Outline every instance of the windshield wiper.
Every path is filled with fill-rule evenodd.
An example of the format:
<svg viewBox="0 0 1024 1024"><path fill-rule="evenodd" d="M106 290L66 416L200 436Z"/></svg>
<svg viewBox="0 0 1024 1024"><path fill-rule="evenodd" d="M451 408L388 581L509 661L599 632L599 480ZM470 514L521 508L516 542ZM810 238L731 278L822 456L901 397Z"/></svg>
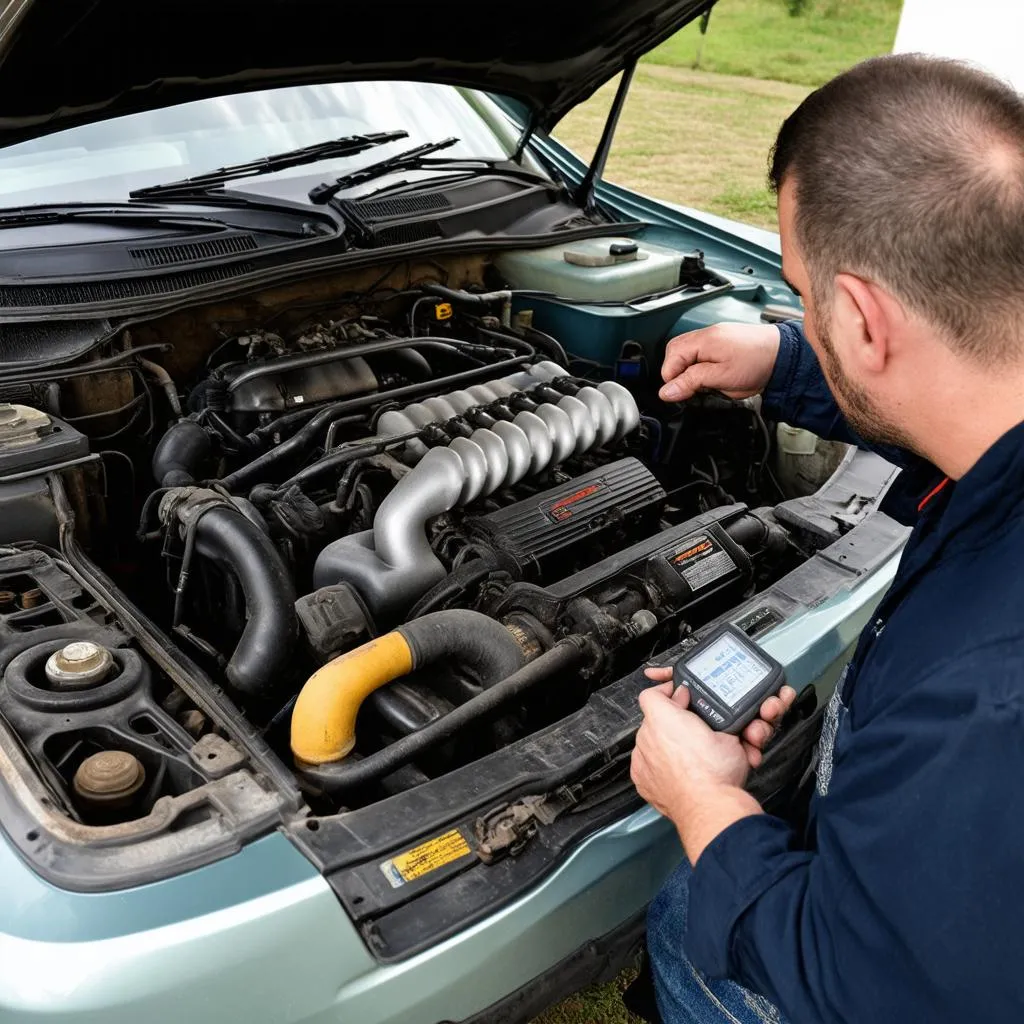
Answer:
<svg viewBox="0 0 1024 1024"><path fill-rule="evenodd" d="M396 170L402 170L435 167L456 168L462 165L470 167L489 166L489 162L484 160L454 160L444 159L433 161L426 158L432 153L451 147L461 141L456 136L420 145L342 176L331 182L325 182L311 189L308 195L310 202L317 204L325 204L343 190L369 181Z"/></svg>
<svg viewBox="0 0 1024 1024"><path fill-rule="evenodd" d="M132 199L165 198L176 196L186 196L215 187L236 179L264 174L323 160L348 157L381 145L407 138L409 133L401 129L392 131L347 136L260 158L249 162L226 166L196 176L133 190L128 194Z"/></svg>
<svg viewBox="0 0 1024 1024"><path fill-rule="evenodd" d="M157 205L136 205L130 202L84 203L58 205L0 208L0 229L11 227L30 227L79 221L101 224L123 224L139 227L169 228L210 231L211 225L226 229L249 230L257 229L264 234L301 238L331 233L326 226L320 232L298 208L268 205L262 212L268 215L253 223L252 204L246 204L239 213L227 208L214 215L193 211L182 213L172 208L163 208ZM225 207L226 203L218 202L216 206Z"/></svg>

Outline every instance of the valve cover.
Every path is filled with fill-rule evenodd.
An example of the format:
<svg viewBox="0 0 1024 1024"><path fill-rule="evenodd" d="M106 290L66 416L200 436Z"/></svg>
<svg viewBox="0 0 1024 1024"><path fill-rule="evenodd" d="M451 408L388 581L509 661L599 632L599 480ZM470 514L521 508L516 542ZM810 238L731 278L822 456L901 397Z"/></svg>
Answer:
<svg viewBox="0 0 1024 1024"><path fill-rule="evenodd" d="M592 553L596 544L621 539L656 530L666 492L647 468L635 458L625 458L586 473L561 485L484 516L466 518L465 525L471 535L511 556L527 577L572 569L578 549L585 548Z"/></svg>

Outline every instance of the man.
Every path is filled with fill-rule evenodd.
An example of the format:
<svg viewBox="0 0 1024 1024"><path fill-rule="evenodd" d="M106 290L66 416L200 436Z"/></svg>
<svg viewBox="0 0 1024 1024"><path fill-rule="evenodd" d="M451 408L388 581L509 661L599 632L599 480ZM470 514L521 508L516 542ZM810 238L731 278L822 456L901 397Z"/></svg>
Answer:
<svg viewBox="0 0 1024 1024"><path fill-rule="evenodd" d="M661 1016L667 1021L838 1021L865 1024L1024 1021L1024 99L998 81L961 64L904 55L860 64L812 94L781 127L770 176L778 195L784 275L804 300L806 339L796 326L721 326L673 339L666 352L662 398L678 402L707 387L737 398L763 392L767 414L829 437L899 447L920 507L894 583L865 634L826 714L806 835L765 813L741 787L792 693L769 702L742 740L711 732L668 683L645 690L632 772L638 791L676 825L688 859L650 908L648 943ZM940 472L927 484L920 468L930 464Z"/></svg>

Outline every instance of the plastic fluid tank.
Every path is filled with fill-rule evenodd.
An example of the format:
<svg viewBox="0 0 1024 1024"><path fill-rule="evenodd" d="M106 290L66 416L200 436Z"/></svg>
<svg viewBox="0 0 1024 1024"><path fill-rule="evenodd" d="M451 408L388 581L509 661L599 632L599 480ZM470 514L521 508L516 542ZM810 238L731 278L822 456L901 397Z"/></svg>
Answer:
<svg viewBox="0 0 1024 1024"><path fill-rule="evenodd" d="M832 474L838 467L848 447L841 442L827 441L808 431L780 422L777 427L777 471L780 484L788 496L805 496L814 493Z"/></svg>
<svg viewBox="0 0 1024 1024"><path fill-rule="evenodd" d="M624 237L602 237L577 241L539 249L502 253L494 259L498 271L513 289L547 292L563 298L580 301L627 301L678 287L683 254L673 249Z"/></svg>

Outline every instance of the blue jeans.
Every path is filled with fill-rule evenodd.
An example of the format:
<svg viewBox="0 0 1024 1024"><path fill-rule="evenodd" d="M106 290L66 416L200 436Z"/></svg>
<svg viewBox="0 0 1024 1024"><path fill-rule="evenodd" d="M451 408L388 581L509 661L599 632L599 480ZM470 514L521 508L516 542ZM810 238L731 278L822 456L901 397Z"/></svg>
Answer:
<svg viewBox="0 0 1024 1024"><path fill-rule="evenodd" d="M690 867L685 860L667 881L648 909L647 944L659 1012L665 1024L786 1024L778 1009L764 998L730 981L709 980L688 961L683 952L683 942L688 908Z"/></svg>

